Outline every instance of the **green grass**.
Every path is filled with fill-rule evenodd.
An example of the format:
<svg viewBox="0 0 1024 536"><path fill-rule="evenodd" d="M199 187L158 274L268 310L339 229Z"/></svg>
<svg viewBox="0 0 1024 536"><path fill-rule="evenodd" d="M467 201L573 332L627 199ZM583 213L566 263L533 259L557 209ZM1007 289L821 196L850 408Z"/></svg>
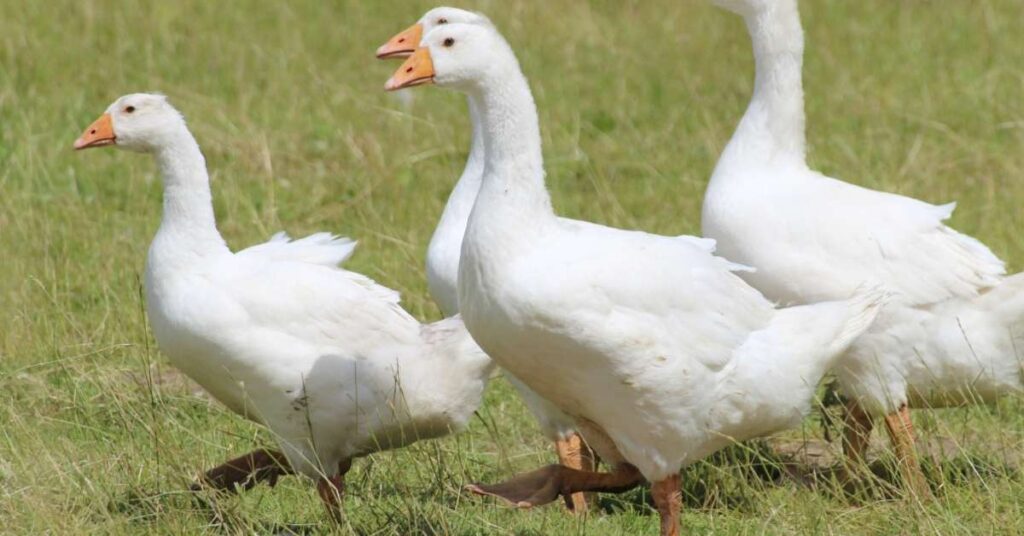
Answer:
<svg viewBox="0 0 1024 536"><path fill-rule="evenodd" d="M110 150L73 154L70 142L118 95L136 91L164 91L187 116L210 162L219 228L234 248L256 243L282 228L295 235L326 229L361 240L351 267L403 292L406 308L424 320L440 316L426 293L422 263L429 236L466 155L468 124L461 96L434 88L417 89L408 108L380 89L396 65L373 60L375 47L433 5L425 2L265 1L0 0L0 409L0 533L330 532L311 482L294 478L204 507L184 491L196 472L269 441L269 435L198 394L163 361L148 331L138 288L145 252L160 217L160 186L151 159ZM961 201L953 225L985 241L1018 269L1024 265L1024 150L1024 4L1018 1L814 0L802 2L808 44L805 72L812 165L857 183L941 202ZM487 11L517 50L540 107L550 190L560 214L659 233L699 233L699 212L705 181L751 94L752 61L742 21L699 1L500 2L481 0L463 4ZM1009 398L997 406L915 413L916 423L927 443L950 447L937 463L926 464L939 499L926 505L890 497L884 479L858 497L847 497L828 484L811 489L781 475L777 457L758 443L739 447L684 472L685 528L692 533L1024 533L1024 484L1018 467L1024 435L1021 398ZM467 433L358 461L349 479L346 532L362 534L616 534L656 532L657 522L643 491L605 499L599 514L576 520L555 506L520 513L459 493L462 483L496 478L549 461L553 456L507 384L497 379ZM781 442L821 437L820 421L813 418Z"/></svg>

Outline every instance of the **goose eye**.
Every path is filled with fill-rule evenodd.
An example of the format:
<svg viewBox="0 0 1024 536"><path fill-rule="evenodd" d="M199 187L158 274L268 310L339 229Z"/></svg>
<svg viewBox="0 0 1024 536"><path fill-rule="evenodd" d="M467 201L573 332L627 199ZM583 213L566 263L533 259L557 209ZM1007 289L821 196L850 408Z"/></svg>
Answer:
<svg viewBox="0 0 1024 536"><path fill-rule="evenodd" d="M445 18L442 18L438 19L438 24L441 25L449 23L447 22L449 21Z"/></svg>
<svg viewBox="0 0 1024 536"><path fill-rule="evenodd" d="M451 47L453 46L455 42L454 38L448 37L450 38L446 38L443 42L443 46L447 47Z"/></svg>
<svg viewBox="0 0 1024 536"><path fill-rule="evenodd" d="M125 113L132 113L137 109L133 106L130 105L124 108Z"/></svg>

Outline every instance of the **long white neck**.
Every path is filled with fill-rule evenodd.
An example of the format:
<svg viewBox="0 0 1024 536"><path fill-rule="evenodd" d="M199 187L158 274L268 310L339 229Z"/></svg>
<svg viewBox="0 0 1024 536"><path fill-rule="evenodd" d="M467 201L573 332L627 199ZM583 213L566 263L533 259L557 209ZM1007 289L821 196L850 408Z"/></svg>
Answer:
<svg viewBox="0 0 1024 536"><path fill-rule="evenodd" d="M435 235L435 239L452 237L460 243L480 187L485 161L485 147L483 130L480 123L480 107L473 96L467 98L472 131L471 143L468 157L463 171L460 177L448 199Z"/></svg>
<svg viewBox="0 0 1024 536"><path fill-rule="evenodd" d="M465 167L459 183L464 183L469 186L475 186L471 189L473 195L469 198L470 204L470 210L477 194L482 177L485 161L485 145L483 128L481 124L481 105L474 96L467 96L467 101L472 133L470 149ZM469 188L460 189L457 184L456 190L470 190ZM465 218L468 219L468 211Z"/></svg>
<svg viewBox="0 0 1024 536"><path fill-rule="evenodd" d="M744 17L751 37L756 66L754 93L748 108L730 144L744 148L744 158L757 157L771 158L782 155L805 159L805 120L802 81L802 64L804 41L796 0L779 0L774 2L765 2Z"/></svg>
<svg viewBox="0 0 1024 536"><path fill-rule="evenodd" d="M196 141L186 129L169 137L169 141L156 151L154 156L161 172L164 186L163 213L162 221L150 251L150 262L168 266L180 266L190 264L213 255L230 253L216 226L208 175L204 158Z"/></svg>
<svg viewBox="0 0 1024 536"><path fill-rule="evenodd" d="M427 260L426 265L428 287L433 298L447 317L458 313L457 290L457 280L462 244L470 214L479 191L484 167L485 151L478 104L473 97L468 97L468 101L472 132L472 139L469 153L463 172L450 194L437 227L434 232L427 250Z"/></svg>
<svg viewBox="0 0 1024 536"><path fill-rule="evenodd" d="M485 82L472 89L471 93L478 103L486 157L480 191L468 222L467 239L500 241L506 245L521 240L531 240L532 234L555 220L549 195L545 186L540 134L536 107L527 81L513 60L508 68L496 68ZM480 231L491 236L481 236Z"/></svg>

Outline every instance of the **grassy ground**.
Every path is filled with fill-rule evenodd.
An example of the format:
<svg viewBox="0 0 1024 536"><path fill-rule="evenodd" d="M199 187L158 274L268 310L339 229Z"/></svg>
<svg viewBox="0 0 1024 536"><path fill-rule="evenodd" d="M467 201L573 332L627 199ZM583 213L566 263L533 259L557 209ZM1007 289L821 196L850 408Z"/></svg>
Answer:
<svg viewBox="0 0 1024 536"><path fill-rule="evenodd" d="M215 515L184 492L197 471L270 440L267 434L207 400L163 361L147 329L138 287L146 248L159 220L160 186L150 159L113 151L73 154L70 143L119 94L145 90L165 91L187 116L209 159L220 229L233 247L249 245L283 228L295 235L326 229L361 239L353 267L402 292L408 309L425 320L439 317L425 290L422 261L430 232L464 159L469 131L461 97L435 89L419 89L408 104L379 90L396 65L373 60L375 46L433 6L427 2L199 1L0 0L0 264L0 533L328 532L311 483L297 479L215 502ZM1023 266L1024 136L1024 4L1018 1L814 0L802 3L808 42L806 73L812 163L824 171L858 183L942 202L960 200L953 225L984 240L1018 269ZM740 20L700 2L622 0L513 2L479 0L465 4L489 13L517 50L540 106L550 189L561 214L661 233L697 233L704 182L749 97L753 72L748 40ZM797 454L795 467L760 444L742 446L684 472L686 528L697 533L1024 533L1024 487L1019 470L1024 430L1021 399L1011 397L995 407L919 412L914 417L929 447L928 471L939 497L931 505L891 499L884 478L858 497L843 496L833 485L807 486L809 468L832 463L819 418L775 441L774 451L787 452L811 437L815 450ZM463 482L494 478L547 461L553 456L505 382L498 380L467 433L359 461L350 476L347 532L362 534L614 534L655 532L657 524L643 491L604 500L600 513L576 520L554 507L519 513L459 493Z"/></svg>

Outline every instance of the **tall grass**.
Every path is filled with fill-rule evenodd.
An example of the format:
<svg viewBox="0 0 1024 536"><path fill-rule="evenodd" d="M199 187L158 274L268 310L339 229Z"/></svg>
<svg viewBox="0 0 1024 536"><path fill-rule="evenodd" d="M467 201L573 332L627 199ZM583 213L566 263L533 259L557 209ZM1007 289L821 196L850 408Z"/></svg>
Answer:
<svg viewBox="0 0 1024 536"><path fill-rule="evenodd" d="M135 91L164 91L186 115L209 160L220 229L234 248L254 243L283 228L295 235L327 229L361 240L352 267L403 293L405 307L424 320L440 316L425 291L422 261L430 233L467 153L468 125L461 96L435 89L418 89L407 103L380 91L395 65L373 60L375 46L434 6L426 2L313 1L0 0L0 436L0 533L326 532L331 530L309 482L293 478L234 497L194 499L185 490L197 471L269 441L269 434L218 407L165 363L149 334L139 294L145 249L159 221L160 185L149 159L114 151L73 154L72 139L118 95ZM461 4L488 13L517 50L540 107L549 185L558 211L572 217L669 234L697 233L704 182L751 94L752 60L742 22L701 2L573 0L506 2L479 0ZM836 177L937 202L961 201L953 222L1020 268L1024 259L1020 204L1024 198L1024 4L1015 0L814 2L802 2L807 38L806 80L812 164ZM1024 426L1019 397L992 406L916 413L915 419L927 445L926 466L940 497L931 505L892 499L890 477L869 481L868 489L849 496L815 466L832 464L835 446L823 443L819 418L766 444L742 445L684 472L686 526L697 533L1024 533L1024 489L1019 472ZM552 454L508 386L496 380L468 433L360 460L349 477L346 532L362 534L653 533L657 524L643 491L602 500L600 512L578 520L553 507L520 513L460 493L463 482L496 479L550 460Z"/></svg>

